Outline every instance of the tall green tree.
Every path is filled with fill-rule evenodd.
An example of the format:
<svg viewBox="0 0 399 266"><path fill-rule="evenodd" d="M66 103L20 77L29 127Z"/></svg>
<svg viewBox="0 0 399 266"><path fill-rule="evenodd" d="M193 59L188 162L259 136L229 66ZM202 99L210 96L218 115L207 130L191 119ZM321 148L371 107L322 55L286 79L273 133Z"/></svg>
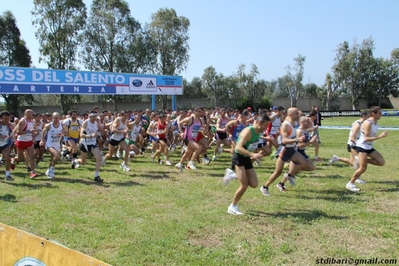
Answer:
<svg viewBox="0 0 399 266"><path fill-rule="evenodd" d="M217 73L215 68L212 65L204 70L204 72L201 78L203 90L209 100L216 109L219 105L226 106L226 102L228 99L227 86L225 76L221 73Z"/></svg>
<svg viewBox="0 0 399 266"><path fill-rule="evenodd" d="M306 58L306 57L299 54L294 60L295 63L293 67L289 65L286 67L287 75L289 81L287 84L287 86L289 90L289 96L291 101L291 105L292 107L296 107L297 100L299 99L303 86L302 83L304 72L304 65Z"/></svg>
<svg viewBox="0 0 399 266"><path fill-rule="evenodd" d="M40 47L40 61L44 61L50 69L76 69L77 52L79 44L79 36L83 29L86 21L86 8L83 0L34 0L34 10L32 11L33 19L32 23L36 28L36 37L39 41ZM66 113L69 108L77 101L79 101L79 95L65 95L61 94L59 98L62 111Z"/></svg>
<svg viewBox="0 0 399 266"><path fill-rule="evenodd" d="M289 76L285 75L284 76L277 78L278 79L271 83L271 86L273 86L273 92L274 90L273 97L279 98L288 97L289 97L290 91L288 85L290 82Z"/></svg>
<svg viewBox="0 0 399 266"><path fill-rule="evenodd" d="M145 32L147 40L147 45L153 49L155 53L152 56L155 60L152 66L152 71L154 74L167 75L177 75L187 68L187 66L189 59L189 32L190 22L188 18L181 16L177 16L176 10L165 8L159 10L151 16L151 22L145 26ZM166 107L167 99L166 95L161 95L162 107L164 110Z"/></svg>
<svg viewBox="0 0 399 266"><path fill-rule="evenodd" d="M358 95L354 94L357 99L366 94L367 90L378 90L375 81L376 80L375 73L377 66L378 66L377 59L374 57L373 52L375 48L374 44L374 40L370 37L370 38L363 40L361 45L358 47L357 56L357 60L355 60L355 68L353 72L358 79L354 79L352 85L356 88L353 90L358 91Z"/></svg>
<svg viewBox="0 0 399 266"><path fill-rule="evenodd" d="M246 73L246 64L241 64L238 68L237 73L237 77L238 85L244 97L249 100L253 108L257 109L257 101L262 98L265 94L266 89L267 85L265 81L257 79L260 74L258 68L255 64L251 64L250 69L248 73Z"/></svg>
<svg viewBox="0 0 399 266"><path fill-rule="evenodd" d="M138 41L143 41L142 36L139 40L141 26L131 15L128 3L123 0L94 0L91 5L90 12L82 38L82 44L81 55L83 65L88 69L94 71L137 73L142 70L143 64L140 60L142 51L142 46L138 45ZM117 110L117 102L130 99L138 96L122 96L112 95L112 101L114 106L114 110Z"/></svg>
<svg viewBox="0 0 399 266"><path fill-rule="evenodd" d="M354 56L351 53L349 42L345 41L339 45L336 51L336 55L334 59L334 64L332 68L332 74L327 74L326 79L327 92L326 97L327 95L326 104L327 110L331 110L332 104L332 99L334 98L334 94L342 92L343 93L348 93L349 91L350 80L352 68L353 63L352 62Z"/></svg>
<svg viewBox="0 0 399 266"><path fill-rule="evenodd" d="M338 96L338 94L337 90L339 87L337 82L334 82L333 76L329 73L326 74L325 82L324 86L326 91L325 90L326 96L324 103L325 101L326 110L331 111L333 105L336 106L336 102L334 105L333 100L336 99L338 98L333 96Z"/></svg>
<svg viewBox="0 0 399 266"><path fill-rule="evenodd" d="M391 95L398 96L399 78L399 68L395 64L393 60L384 58L378 58L375 62L373 73L373 79L371 79L370 85L368 89L364 95L369 101L369 105L377 105L381 107L382 99Z"/></svg>
<svg viewBox="0 0 399 266"><path fill-rule="evenodd" d="M183 80L183 89L184 87L183 95L179 97L184 98L199 98L206 97L206 96L203 92L201 78L197 77L194 77L191 82L187 81L184 77Z"/></svg>
<svg viewBox="0 0 399 266"><path fill-rule="evenodd" d="M315 98L319 97L320 88L314 83L310 83L303 86L303 89L301 93L301 97L306 97L306 98L310 97L311 98Z"/></svg>
<svg viewBox="0 0 399 266"><path fill-rule="evenodd" d="M225 86L225 90L228 98L228 107L235 107L237 102L241 100L242 98L242 94L239 84L237 76L233 74L234 75L232 75L225 77L225 81L224 82Z"/></svg>
<svg viewBox="0 0 399 266"><path fill-rule="evenodd" d="M277 90L277 80L272 80L270 81L266 81L266 84L265 95L270 98L274 97L275 94Z"/></svg>
<svg viewBox="0 0 399 266"><path fill-rule="evenodd" d="M396 65L395 66L395 67L399 67L399 48L396 48L392 50L391 54L391 58L392 64Z"/></svg>
<svg viewBox="0 0 399 266"><path fill-rule="evenodd" d="M20 67L30 67L31 63L31 59L30 52L25 43L21 38L20 31L16 23L16 20L14 16L11 11L5 11L0 17L0 65ZM12 112L16 115L18 115L19 107L25 104L31 104L35 101L31 94L19 94L21 95L13 94L1 94L5 101L6 109Z"/></svg>
<svg viewBox="0 0 399 266"><path fill-rule="evenodd" d="M363 40L360 45L356 43L351 47L349 45L346 41L339 45L336 51L335 63L333 67L333 87L337 87L341 92L349 94L353 104L351 105L354 111L356 108L355 103L358 98L365 95L367 90L372 89L374 77L375 63L375 58L373 57L374 43L373 39L370 36L370 38Z"/></svg>

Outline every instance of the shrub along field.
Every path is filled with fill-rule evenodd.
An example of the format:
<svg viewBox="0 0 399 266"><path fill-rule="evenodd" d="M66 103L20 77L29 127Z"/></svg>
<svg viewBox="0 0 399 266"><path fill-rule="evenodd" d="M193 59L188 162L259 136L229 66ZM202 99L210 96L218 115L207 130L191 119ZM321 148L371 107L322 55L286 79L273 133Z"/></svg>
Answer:
<svg viewBox="0 0 399 266"><path fill-rule="evenodd" d="M71 169L70 164L65 161L56 166L56 178L49 180L44 175L49 160L47 156L38 168L39 178L31 181L22 163L12 172L15 182L0 180L0 212L1 222L34 234L54 240L64 245L114 265L279 265L283 264L314 265L319 258L390 259L399 259L399 202L398 193L399 189L397 156L399 131L390 131L387 137L375 142L375 148L381 152L387 163L382 167L370 166L362 178L368 182L364 185L358 185L362 190L358 193L351 192L344 188L353 173L352 167L339 163L329 166L328 161L332 155L347 156L346 145L348 130L320 129L321 139L320 157L325 160L317 163L316 171L298 174L297 186L291 188L287 183L287 191L282 194L274 184L270 187L271 197L264 197L258 189L248 189L239 204L244 216L233 216L227 213L227 208L238 185L238 181L232 181L227 187L221 183L225 168L230 165L231 154L224 153L209 165L198 165L198 170L185 170L181 174L175 167L151 163L148 152L131 160L131 172L122 172L119 166L121 161L108 161L99 174L106 181L100 185L93 181L94 162L90 158L88 164L78 169ZM260 185L266 181L274 169L275 160L268 157L262 159L260 168L255 166ZM350 125L356 117L326 118L322 125ZM398 126L398 117L381 117L380 126ZM180 152L176 151L170 158L173 163L177 163ZM314 151L311 147L307 153L313 157Z"/></svg>

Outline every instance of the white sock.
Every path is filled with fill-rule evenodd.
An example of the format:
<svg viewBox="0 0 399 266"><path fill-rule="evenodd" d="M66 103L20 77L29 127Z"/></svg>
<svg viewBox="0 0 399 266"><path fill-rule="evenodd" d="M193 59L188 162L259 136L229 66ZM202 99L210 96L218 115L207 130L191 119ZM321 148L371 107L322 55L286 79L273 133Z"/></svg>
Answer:
<svg viewBox="0 0 399 266"><path fill-rule="evenodd" d="M99 172L97 170L95 173L95 177L99 176Z"/></svg>
<svg viewBox="0 0 399 266"><path fill-rule="evenodd" d="M10 171L5 171L5 173L7 176L10 175Z"/></svg>

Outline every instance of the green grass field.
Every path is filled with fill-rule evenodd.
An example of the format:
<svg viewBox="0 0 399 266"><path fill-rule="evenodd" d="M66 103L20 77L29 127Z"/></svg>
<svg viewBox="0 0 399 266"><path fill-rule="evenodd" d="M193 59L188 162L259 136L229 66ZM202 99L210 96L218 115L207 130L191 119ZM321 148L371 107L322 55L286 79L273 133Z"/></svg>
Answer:
<svg viewBox="0 0 399 266"><path fill-rule="evenodd" d="M346 144L348 131L322 129L320 155L325 161L318 163L315 172L299 174L296 187L287 187L287 192L281 193L274 184L270 188L271 197L263 197L258 189L248 189L239 205L245 216L233 216L225 213L239 182L233 180L228 187L222 184L224 169L230 165L231 154L225 154L207 166L200 165L197 171L185 170L181 175L174 167L150 163L149 153L134 159L130 165L132 172L126 173L119 169L120 161L108 161L100 175L105 181L104 185L93 182L93 161L80 168L72 170L68 163L61 163L56 169L56 179L48 180L44 175L48 160L48 156L38 169L40 176L37 180L30 180L21 164L12 173L16 180L12 182L0 181L0 212L1 222L34 234L52 239L64 245L114 265L315 265L318 258L399 259L399 188L397 155L399 131L390 131L387 138L376 141L375 147L385 157L386 163L383 167L370 166L362 178L368 182L364 185L358 185L362 190L357 194L344 189L354 171L351 167L343 164L327 165L331 155L346 156ZM261 167L256 167L260 185L265 182L274 169L275 161L264 157ZM349 125L357 118L347 117L343 118L325 118L324 125ZM399 118L381 117L380 126L399 126ZM173 164L178 161L177 151L171 158ZM313 149L309 149L307 153L313 157Z"/></svg>

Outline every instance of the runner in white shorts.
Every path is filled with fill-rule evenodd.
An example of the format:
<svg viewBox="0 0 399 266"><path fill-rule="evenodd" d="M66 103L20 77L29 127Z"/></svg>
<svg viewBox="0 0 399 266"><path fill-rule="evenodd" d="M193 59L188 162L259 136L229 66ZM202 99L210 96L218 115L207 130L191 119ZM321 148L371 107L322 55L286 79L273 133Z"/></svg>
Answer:
<svg viewBox="0 0 399 266"><path fill-rule="evenodd" d="M52 117L53 121L45 125L42 131L42 135L40 145L45 147L46 150L50 153L51 157L49 167L45 173L46 176L51 179L55 177L55 166L57 162L61 157L61 138L63 135L63 127L60 121L61 118L59 113L54 112Z"/></svg>

